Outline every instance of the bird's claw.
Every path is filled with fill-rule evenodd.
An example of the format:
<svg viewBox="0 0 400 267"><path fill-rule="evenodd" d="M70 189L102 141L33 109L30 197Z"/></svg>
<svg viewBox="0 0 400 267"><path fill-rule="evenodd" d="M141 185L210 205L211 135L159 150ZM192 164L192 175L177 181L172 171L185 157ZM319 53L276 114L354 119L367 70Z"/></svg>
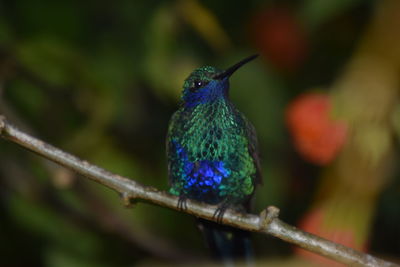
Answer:
<svg viewBox="0 0 400 267"><path fill-rule="evenodd" d="M177 208L181 211L186 211L187 209L187 197L182 195L180 195L178 201Z"/></svg>
<svg viewBox="0 0 400 267"><path fill-rule="evenodd" d="M228 208L228 204L227 206L225 203L219 206L218 207L215 211L213 215L213 219L216 219L217 223L222 223L224 214L227 208Z"/></svg>

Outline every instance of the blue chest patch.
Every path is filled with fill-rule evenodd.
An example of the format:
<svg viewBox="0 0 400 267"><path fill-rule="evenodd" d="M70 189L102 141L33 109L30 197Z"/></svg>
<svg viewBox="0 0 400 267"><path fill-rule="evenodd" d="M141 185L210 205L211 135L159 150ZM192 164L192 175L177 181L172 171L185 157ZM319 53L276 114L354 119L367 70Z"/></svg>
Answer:
<svg viewBox="0 0 400 267"><path fill-rule="evenodd" d="M201 160L193 162L189 160L186 152L182 146L176 141L172 141L172 147L175 151L176 158L171 162L172 166L170 167L175 186L180 187L179 189L183 191L187 197L203 201L207 199L209 203L216 203L220 201L220 192L224 187L224 180L230 176L231 172L225 165L224 161Z"/></svg>

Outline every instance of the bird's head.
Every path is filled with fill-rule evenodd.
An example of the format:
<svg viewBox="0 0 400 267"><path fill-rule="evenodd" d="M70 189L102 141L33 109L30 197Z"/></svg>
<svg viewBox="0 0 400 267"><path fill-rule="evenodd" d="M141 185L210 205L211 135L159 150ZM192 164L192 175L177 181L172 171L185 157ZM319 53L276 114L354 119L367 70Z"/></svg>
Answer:
<svg viewBox="0 0 400 267"><path fill-rule="evenodd" d="M228 96L229 82L229 77L239 68L248 62L256 58L258 55L253 55L242 60L231 67L225 70L220 70L214 67L208 66L202 67L197 69L193 71L185 81L183 87L182 99L183 103L186 107L192 107L201 104L211 103L220 99Z"/></svg>

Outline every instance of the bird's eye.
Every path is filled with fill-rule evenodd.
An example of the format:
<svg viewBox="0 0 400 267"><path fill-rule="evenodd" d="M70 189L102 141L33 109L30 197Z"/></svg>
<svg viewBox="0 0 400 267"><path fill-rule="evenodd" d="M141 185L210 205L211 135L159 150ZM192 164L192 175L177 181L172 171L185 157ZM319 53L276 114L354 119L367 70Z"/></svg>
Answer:
<svg viewBox="0 0 400 267"><path fill-rule="evenodd" d="M208 82L205 82L203 81L198 80L193 82L191 87L191 91L195 91L200 88L205 86L205 84L206 86Z"/></svg>
<svg viewBox="0 0 400 267"><path fill-rule="evenodd" d="M202 87L203 83L200 81L195 81L194 84L194 88L198 89L198 88Z"/></svg>

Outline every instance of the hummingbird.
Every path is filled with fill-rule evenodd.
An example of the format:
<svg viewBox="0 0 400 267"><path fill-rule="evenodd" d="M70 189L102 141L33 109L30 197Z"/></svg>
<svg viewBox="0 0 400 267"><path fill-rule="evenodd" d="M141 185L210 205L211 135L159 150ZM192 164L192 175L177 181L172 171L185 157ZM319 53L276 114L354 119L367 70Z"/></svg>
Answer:
<svg viewBox="0 0 400 267"><path fill-rule="evenodd" d="M220 223L226 209L231 208L241 211L249 212L250 202L256 186L262 182L257 138L254 126L250 122L235 106L229 98L229 78L238 69L259 55L254 55L244 59L225 70L221 70L211 66L206 66L195 69L184 81L180 107L172 116L168 128L166 144L170 188L169 192L174 195L179 196L178 207L184 210L187 198L218 206L214 215ZM202 219L198 219L199 227L202 231L213 257L226 263L230 263L237 259L251 260L252 250L248 232Z"/></svg>

